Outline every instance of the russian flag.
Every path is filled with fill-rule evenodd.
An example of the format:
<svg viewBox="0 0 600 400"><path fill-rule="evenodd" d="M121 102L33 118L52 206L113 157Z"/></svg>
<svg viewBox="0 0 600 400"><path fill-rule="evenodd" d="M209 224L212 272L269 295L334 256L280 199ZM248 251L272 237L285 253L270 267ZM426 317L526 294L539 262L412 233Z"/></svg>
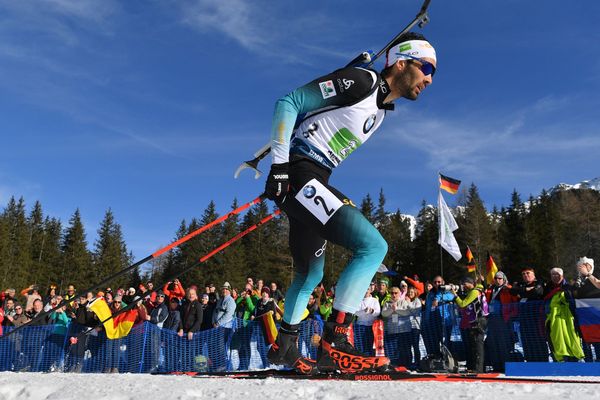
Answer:
<svg viewBox="0 0 600 400"><path fill-rule="evenodd" d="M576 299L576 310L582 335L585 342L590 343L600 342L600 298L592 298L588 299Z"/></svg>

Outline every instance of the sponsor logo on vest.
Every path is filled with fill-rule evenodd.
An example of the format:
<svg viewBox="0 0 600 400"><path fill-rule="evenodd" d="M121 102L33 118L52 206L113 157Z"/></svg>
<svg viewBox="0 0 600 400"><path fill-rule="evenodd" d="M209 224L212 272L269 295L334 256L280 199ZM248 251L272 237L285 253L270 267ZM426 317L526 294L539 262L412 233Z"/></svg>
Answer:
<svg viewBox="0 0 600 400"><path fill-rule="evenodd" d="M317 250L314 254L317 258L319 257L325 252L327 244L327 242L326 240L322 247Z"/></svg>
<svg viewBox="0 0 600 400"><path fill-rule="evenodd" d="M316 192L316 191L315 187L311 185L308 185L304 187L303 191L303 195L307 198L311 198L315 196Z"/></svg>
<svg viewBox="0 0 600 400"><path fill-rule="evenodd" d="M320 82L319 85L323 99L325 99L336 96L337 94L332 80L328 80L330 81Z"/></svg>
<svg viewBox="0 0 600 400"><path fill-rule="evenodd" d="M376 114L372 114L365 122L363 126L363 133L366 134L372 129L375 124L376 118Z"/></svg>
<svg viewBox="0 0 600 400"><path fill-rule="evenodd" d="M350 88L355 82L354 80L344 79L342 81L346 90Z"/></svg>
<svg viewBox="0 0 600 400"><path fill-rule="evenodd" d="M323 157L316 153L314 150L310 149L309 153L308 155L319 162L323 163Z"/></svg>
<svg viewBox="0 0 600 400"><path fill-rule="evenodd" d="M329 148L342 159L344 159L357 148L362 144L361 140L356 137L351 131L346 128L342 128L335 133L328 143Z"/></svg>
<svg viewBox="0 0 600 400"><path fill-rule="evenodd" d="M308 126L307 130L302 132L303 136L307 139L311 136L315 136L314 135L317 131L319 127L320 126L316 123L312 123Z"/></svg>
<svg viewBox="0 0 600 400"><path fill-rule="evenodd" d="M388 90L384 80L382 78L379 83L380 89L383 94L387 94L388 92Z"/></svg>

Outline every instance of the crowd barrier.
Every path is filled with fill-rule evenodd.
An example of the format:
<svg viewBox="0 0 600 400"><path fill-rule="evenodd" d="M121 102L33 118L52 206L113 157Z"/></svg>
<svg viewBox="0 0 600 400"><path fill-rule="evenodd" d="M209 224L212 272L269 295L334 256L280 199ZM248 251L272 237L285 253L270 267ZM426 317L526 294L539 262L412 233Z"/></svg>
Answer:
<svg viewBox="0 0 600 400"><path fill-rule="evenodd" d="M257 321L245 321L237 319L231 328L217 328L196 333L192 340L147 322L134 326L127 338L108 340L103 332L85 333L86 328L72 322L68 328L50 325L26 327L5 338L0 338L0 371L71 372L99 373L106 372L148 373L153 372L205 372L262 369L270 367L266 355L268 348L264 340L262 324ZM547 362L552 360L548 344L545 323L546 310L544 301L512 304L489 312L486 342L486 364L498 369L507 361ZM466 359L460 326L460 318L455 306L448 304L446 315L428 319L422 317L417 329L401 330L391 320L384 324L384 351L393 363L408 366L417 366L420 358L439 352L439 343L444 343L458 361ZM322 333L322 320L307 319L301 325L299 344L301 353L315 358L319 338ZM359 349L374 353L371 327L353 325L354 340ZM600 343L590 345L584 343L585 361L600 361ZM12 329L6 326L5 333Z"/></svg>

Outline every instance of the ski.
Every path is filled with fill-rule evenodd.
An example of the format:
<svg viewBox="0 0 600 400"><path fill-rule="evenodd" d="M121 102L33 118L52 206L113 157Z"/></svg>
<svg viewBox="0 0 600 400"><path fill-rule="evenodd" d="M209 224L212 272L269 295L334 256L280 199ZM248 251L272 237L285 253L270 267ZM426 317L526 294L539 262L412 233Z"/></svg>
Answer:
<svg viewBox="0 0 600 400"><path fill-rule="evenodd" d="M191 376L195 378L219 378L253 380L270 379L311 380L369 381L397 381L420 382L482 382L493 383L538 384L560 383L577 384L600 384L599 380L565 379L553 379L549 377L534 378L524 377L509 377L496 373L470 374L417 373L399 370L376 372L364 372L346 373L332 372L309 375L301 374L293 370L266 369L267 370L220 372L181 372L172 374Z"/></svg>

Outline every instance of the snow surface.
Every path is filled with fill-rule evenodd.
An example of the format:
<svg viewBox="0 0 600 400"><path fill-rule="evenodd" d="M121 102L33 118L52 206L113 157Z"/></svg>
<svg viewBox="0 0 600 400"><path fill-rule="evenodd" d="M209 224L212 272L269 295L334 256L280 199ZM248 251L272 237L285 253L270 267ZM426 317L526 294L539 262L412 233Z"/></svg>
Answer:
<svg viewBox="0 0 600 400"><path fill-rule="evenodd" d="M235 380L224 378L194 378L186 376L159 376L136 374L98 374L22 373L2 372L0 376L0 400L29 400L33 399L64 400L183 400L206 399L257 400L263 399L276 400L309 400L313 399L340 400L374 399L378 400L415 399L463 400L468 399L502 400L539 399L573 399L582 400L599 398L600 385L590 384L570 384L562 383L540 384L439 382L360 382L338 381L295 381L271 379L259 380ZM580 378L588 380L593 378Z"/></svg>

